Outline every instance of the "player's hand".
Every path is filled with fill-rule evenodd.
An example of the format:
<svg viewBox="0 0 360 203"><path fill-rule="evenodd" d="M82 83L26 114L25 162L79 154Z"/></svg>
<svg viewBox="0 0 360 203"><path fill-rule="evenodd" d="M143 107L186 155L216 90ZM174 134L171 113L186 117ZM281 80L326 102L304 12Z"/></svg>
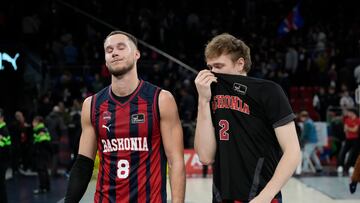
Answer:
<svg viewBox="0 0 360 203"><path fill-rule="evenodd" d="M211 91L210 86L212 82L217 82L217 78L214 75L210 70L203 70L201 71L200 71L195 79L195 83L199 96L199 101L202 100L206 102L210 101L211 97Z"/></svg>

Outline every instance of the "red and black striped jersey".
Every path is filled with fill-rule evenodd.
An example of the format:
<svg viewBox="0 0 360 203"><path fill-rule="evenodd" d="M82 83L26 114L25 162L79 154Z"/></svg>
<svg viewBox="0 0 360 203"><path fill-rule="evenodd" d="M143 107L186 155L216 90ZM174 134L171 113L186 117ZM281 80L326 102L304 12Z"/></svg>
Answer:
<svg viewBox="0 0 360 203"><path fill-rule="evenodd" d="M166 164L167 162L161 138L159 116L158 99L160 88L142 80L139 85L127 101L122 103L115 98L111 92L111 85L105 88L92 97L91 106L91 121L97 134L98 152L100 160L98 176L94 202L104 203L151 202L166 202Z"/></svg>

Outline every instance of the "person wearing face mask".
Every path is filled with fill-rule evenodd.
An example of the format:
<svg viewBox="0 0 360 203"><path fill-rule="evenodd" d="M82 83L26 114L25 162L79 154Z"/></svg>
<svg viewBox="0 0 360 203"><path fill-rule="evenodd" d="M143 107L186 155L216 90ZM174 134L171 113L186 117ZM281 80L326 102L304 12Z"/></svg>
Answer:
<svg viewBox="0 0 360 203"><path fill-rule="evenodd" d="M281 189L293 174L301 159L300 148L294 122L295 116L284 92L280 86L274 82L253 78L246 75L251 67L250 48L241 40L229 34L225 33L214 37L206 46L205 51L206 62L209 69L200 71L195 80L196 87L199 95L198 100L198 112L195 136L195 149L202 163L206 165L213 164L213 203L223 203L248 202L252 203L265 202L282 202Z"/></svg>

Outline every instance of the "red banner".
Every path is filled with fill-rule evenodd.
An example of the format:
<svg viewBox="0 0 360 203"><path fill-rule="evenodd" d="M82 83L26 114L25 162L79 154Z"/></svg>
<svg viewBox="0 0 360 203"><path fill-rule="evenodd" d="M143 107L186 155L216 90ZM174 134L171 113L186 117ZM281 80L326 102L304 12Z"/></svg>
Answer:
<svg viewBox="0 0 360 203"><path fill-rule="evenodd" d="M200 161L198 156L193 149L185 149L184 152L184 157L186 169L186 173L187 177L201 177L203 174L203 166ZM207 175L211 175L212 174L212 170L211 166L208 166Z"/></svg>

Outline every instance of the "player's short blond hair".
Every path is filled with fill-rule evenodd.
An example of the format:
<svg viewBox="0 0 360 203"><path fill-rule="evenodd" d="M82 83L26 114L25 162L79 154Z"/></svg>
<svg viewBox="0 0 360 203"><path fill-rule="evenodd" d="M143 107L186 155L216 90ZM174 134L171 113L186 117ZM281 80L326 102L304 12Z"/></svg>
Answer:
<svg viewBox="0 0 360 203"><path fill-rule="evenodd" d="M231 58L233 62L237 61L239 58L243 58L245 62L244 69L246 73L250 71L251 67L251 63L250 48L241 40L227 33L223 33L223 34L218 35L211 39L211 41L206 45L205 52L205 58L206 60L215 58L219 57L224 54L230 54Z"/></svg>
<svg viewBox="0 0 360 203"><path fill-rule="evenodd" d="M132 41L136 48L138 48L138 41L136 37L129 33L123 31L117 30L115 30L108 34L104 41L104 44L107 39L108 38L113 35L119 34L124 35L128 37L130 41Z"/></svg>

